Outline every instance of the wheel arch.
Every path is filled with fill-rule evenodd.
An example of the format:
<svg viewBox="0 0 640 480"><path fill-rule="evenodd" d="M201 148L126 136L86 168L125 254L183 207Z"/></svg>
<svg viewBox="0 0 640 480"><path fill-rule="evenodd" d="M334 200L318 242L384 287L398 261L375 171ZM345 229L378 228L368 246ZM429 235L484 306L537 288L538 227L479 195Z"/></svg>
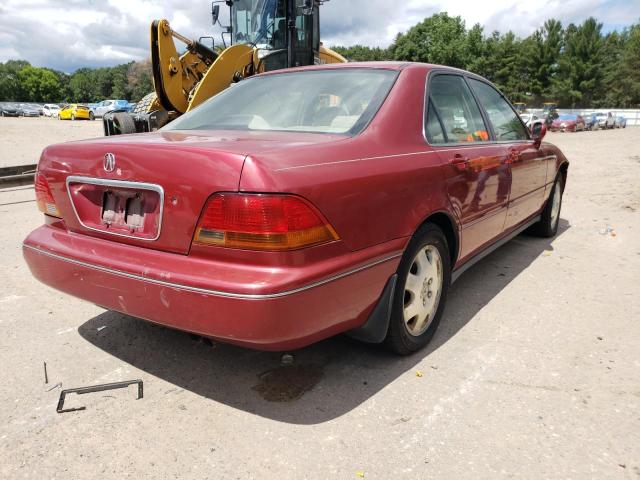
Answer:
<svg viewBox="0 0 640 480"><path fill-rule="evenodd" d="M568 161L564 161L559 167L558 169L558 173L562 175L562 187L563 191L564 191L566 184L568 172L569 163Z"/></svg>
<svg viewBox="0 0 640 480"><path fill-rule="evenodd" d="M414 235L424 224L431 223L437 225L443 232L447 241L450 253L451 268L453 269L457 261L460 243L458 225L453 216L453 215L446 211L440 210L429 214L418 226L414 232Z"/></svg>

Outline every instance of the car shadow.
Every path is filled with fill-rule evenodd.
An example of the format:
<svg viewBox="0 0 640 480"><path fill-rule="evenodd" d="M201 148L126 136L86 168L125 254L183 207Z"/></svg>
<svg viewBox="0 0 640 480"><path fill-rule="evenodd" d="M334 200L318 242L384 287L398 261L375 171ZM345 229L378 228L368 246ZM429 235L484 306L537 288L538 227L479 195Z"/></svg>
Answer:
<svg viewBox="0 0 640 480"><path fill-rule="evenodd" d="M544 251L552 250L552 240L520 235L495 251L463 274L451 288L443 320L429 347L406 358L393 355L378 346L360 343L345 336L338 336L290 353L291 359L280 353L255 351L226 344L217 343L111 311L100 314L80 326L78 330L82 337L97 347L140 370L176 386L217 402L270 419L295 424L316 424L336 418L354 409L451 339L490 301L524 270ZM557 236L562 235L571 225L561 218Z"/></svg>

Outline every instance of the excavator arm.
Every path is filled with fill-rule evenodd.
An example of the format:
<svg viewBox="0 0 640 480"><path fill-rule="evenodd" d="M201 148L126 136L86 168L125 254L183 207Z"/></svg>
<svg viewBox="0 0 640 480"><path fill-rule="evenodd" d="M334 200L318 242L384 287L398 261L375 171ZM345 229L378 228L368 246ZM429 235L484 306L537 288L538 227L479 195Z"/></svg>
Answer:
<svg viewBox="0 0 640 480"><path fill-rule="evenodd" d="M154 84L157 97L160 104L166 111L174 111L180 114L188 110L190 96L212 65L218 58L218 54L199 42L191 40L172 30L167 19L151 22L151 53ZM177 51L174 39L178 40L186 45L186 50L181 56Z"/></svg>

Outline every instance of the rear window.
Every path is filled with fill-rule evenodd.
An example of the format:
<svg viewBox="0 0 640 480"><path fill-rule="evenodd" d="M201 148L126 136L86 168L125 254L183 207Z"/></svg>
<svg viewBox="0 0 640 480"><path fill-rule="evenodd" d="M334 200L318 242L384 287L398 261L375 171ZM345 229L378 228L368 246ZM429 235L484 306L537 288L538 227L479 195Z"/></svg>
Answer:
<svg viewBox="0 0 640 480"><path fill-rule="evenodd" d="M280 73L250 78L233 85L195 109L167 125L163 130L208 130L221 129L271 131L291 131L348 134L357 134L368 124L383 103L397 76L397 72L383 69L354 69L323 70L289 73Z"/></svg>

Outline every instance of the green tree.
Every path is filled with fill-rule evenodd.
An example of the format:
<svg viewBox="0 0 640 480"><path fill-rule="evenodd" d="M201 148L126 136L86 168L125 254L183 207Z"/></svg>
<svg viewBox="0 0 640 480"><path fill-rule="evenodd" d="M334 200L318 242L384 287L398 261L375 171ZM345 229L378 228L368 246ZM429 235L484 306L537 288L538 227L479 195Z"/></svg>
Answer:
<svg viewBox="0 0 640 480"><path fill-rule="evenodd" d="M22 95L22 89L20 81L18 77L19 72L24 68L30 66L28 62L21 60L9 60L4 63L0 63L0 100L13 101L18 101L23 100Z"/></svg>
<svg viewBox="0 0 640 480"><path fill-rule="evenodd" d="M346 58L350 61L380 61L389 60L392 58L388 50L377 47L373 47L373 48L361 45L353 45L355 46L345 47L337 46L332 48L332 49Z"/></svg>
<svg viewBox="0 0 640 480"><path fill-rule="evenodd" d="M588 18L580 27L570 23L565 32L564 47L559 59L558 72L557 78L553 79L554 84L553 91L563 105L574 107L588 107L593 105L594 100L599 98L603 90L603 64L604 60L603 51L604 44L601 32L602 24L597 22L594 18Z"/></svg>
<svg viewBox="0 0 640 480"><path fill-rule="evenodd" d="M525 60L528 69L531 73L531 90L534 101L542 102L543 99L551 100L553 84L557 78L559 65L558 64L563 44L564 31L561 22L554 19L550 19L545 22L543 26L526 39L523 45Z"/></svg>
<svg viewBox="0 0 640 480"><path fill-rule="evenodd" d="M96 91L96 86L94 82L92 71L87 68L77 70L70 78L69 83L69 93L72 101L87 103L91 102L99 98L99 96Z"/></svg>
<svg viewBox="0 0 640 480"><path fill-rule="evenodd" d="M467 34L464 21L459 16L451 17L446 12L435 14L409 29L406 34L399 34L389 49L394 59L398 60L422 62L446 65L454 67L464 68L468 64L469 56Z"/></svg>
<svg viewBox="0 0 640 480"><path fill-rule="evenodd" d="M61 93L61 85L58 77L51 70L31 66L27 66L20 70L17 76L20 83L22 92L21 99L26 101L39 102L46 102L60 99Z"/></svg>

